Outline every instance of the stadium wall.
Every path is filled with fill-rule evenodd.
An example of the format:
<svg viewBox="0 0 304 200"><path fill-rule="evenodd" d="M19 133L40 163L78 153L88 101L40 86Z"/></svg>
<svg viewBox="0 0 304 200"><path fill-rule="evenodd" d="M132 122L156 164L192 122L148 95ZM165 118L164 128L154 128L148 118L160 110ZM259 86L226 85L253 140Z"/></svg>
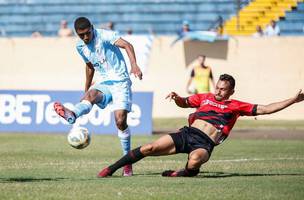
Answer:
<svg viewBox="0 0 304 200"><path fill-rule="evenodd" d="M304 37L252 38L242 37L232 38L228 41L219 41L212 43L194 41L180 42L170 46L175 37L155 37L152 47L149 62L142 81L133 79L133 91L154 91L153 117L186 117L192 110L179 109L171 102L164 99L170 91L175 91L186 97L186 83L188 79L191 67L186 67L197 55L202 54L207 55L206 63L211 66L216 80L221 73L228 73L234 76L237 82L234 98L254 103L265 104L294 96L299 88L304 88ZM0 89L35 90L80 90L84 88L85 68L82 60L77 54L75 47L76 38L6 38L1 38L0 43L0 52L1 56L0 63ZM259 119L303 119L304 104L302 103L270 116L258 116Z"/></svg>

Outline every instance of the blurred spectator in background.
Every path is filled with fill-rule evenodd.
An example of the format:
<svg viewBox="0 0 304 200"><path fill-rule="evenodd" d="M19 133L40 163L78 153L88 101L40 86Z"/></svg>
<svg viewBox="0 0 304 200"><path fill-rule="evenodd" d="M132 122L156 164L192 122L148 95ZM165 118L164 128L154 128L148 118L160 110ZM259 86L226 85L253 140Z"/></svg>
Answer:
<svg viewBox="0 0 304 200"><path fill-rule="evenodd" d="M133 30L130 28L128 28L126 32L127 32L127 35L132 35L133 34Z"/></svg>
<svg viewBox="0 0 304 200"><path fill-rule="evenodd" d="M182 23L182 27L181 28L178 32L179 37L182 37L187 33L191 31L189 23L187 20L184 20Z"/></svg>
<svg viewBox="0 0 304 200"><path fill-rule="evenodd" d="M280 29L279 27L273 19L270 24L270 25L267 26L264 33L266 37L267 36L279 36L280 34Z"/></svg>
<svg viewBox="0 0 304 200"><path fill-rule="evenodd" d="M73 32L72 29L68 28L68 22L65 20L61 20L60 25L60 29L58 31L58 36L61 37L69 37L73 36Z"/></svg>
<svg viewBox="0 0 304 200"><path fill-rule="evenodd" d="M264 33L261 26L257 25L256 27L256 31L253 35L253 37L263 37L264 35Z"/></svg>
<svg viewBox="0 0 304 200"><path fill-rule="evenodd" d="M0 32L1 37L6 37L6 32L4 28L2 28L1 27Z"/></svg>
<svg viewBox="0 0 304 200"><path fill-rule="evenodd" d="M206 93L210 92L210 88L209 79L212 83L214 89L215 87L215 85L213 77L211 68L210 67L205 65L205 61L206 57L205 55L199 55L197 59L197 63L195 64L193 70L192 68L191 74L186 87L188 93L193 94L202 93ZM194 81L194 85L193 83Z"/></svg>
<svg viewBox="0 0 304 200"><path fill-rule="evenodd" d="M222 36L223 35L224 23L222 16L219 15L215 21L213 22L212 23L208 28L207 30L211 32L213 32L217 34L218 36Z"/></svg>
<svg viewBox="0 0 304 200"><path fill-rule="evenodd" d="M216 31L219 36L223 35L224 23L222 16L218 16L217 21L218 24L216 28Z"/></svg>
<svg viewBox="0 0 304 200"><path fill-rule="evenodd" d="M38 31L34 31L31 35L32 38L38 38L42 37L42 34Z"/></svg>
<svg viewBox="0 0 304 200"><path fill-rule="evenodd" d="M106 29L114 31L115 27L115 26L114 22L110 21L106 24Z"/></svg>

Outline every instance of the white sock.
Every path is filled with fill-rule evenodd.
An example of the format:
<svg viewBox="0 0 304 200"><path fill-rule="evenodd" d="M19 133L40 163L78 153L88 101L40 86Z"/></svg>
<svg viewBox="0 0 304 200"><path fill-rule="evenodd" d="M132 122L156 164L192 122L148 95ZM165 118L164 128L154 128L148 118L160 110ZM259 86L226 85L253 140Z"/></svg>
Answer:
<svg viewBox="0 0 304 200"><path fill-rule="evenodd" d="M74 112L77 118L85 114L89 113L92 108L93 105L92 105L90 101L86 100L82 100L81 102L77 103L72 111Z"/></svg>
<svg viewBox="0 0 304 200"><path fill-rule="evenodd" d="M130 130L131 129L127 128L123 131L122 131L118 129L118 136L120 139L121 144L123 151L123 155L125 155L130 151L131 147L131 137Z"/></svg>

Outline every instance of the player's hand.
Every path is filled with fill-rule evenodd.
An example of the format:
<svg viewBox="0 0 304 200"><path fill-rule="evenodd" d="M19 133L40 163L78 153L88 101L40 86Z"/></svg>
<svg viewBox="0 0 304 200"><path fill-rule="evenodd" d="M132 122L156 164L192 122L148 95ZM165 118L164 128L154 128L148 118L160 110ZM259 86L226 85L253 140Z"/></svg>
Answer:
<svg viewBox="0 0 304 200"><path fill-rule="evenodd" d="M295 99L295 103L296 103L300 102L304 100L304 92L303 94L302 90L301 88L297 94L296 93Z"/></svg>
<svg viewBox="0 0 304 200"><path fill-rule="evenodd" d="M135 77L140 79L141 81L142 79L142 77L143 75L140 69L137 64L134 64L131 68L130 74L131 73L132 75L133 73Z"/></svg>
<svg viewBox="0 0 304 200"><path fill-rule="evenodd" d="M169 99L169 101L174 100L178 97L180 96L176 93L174 92L169 93L166 97L166 99Z"/></svg>

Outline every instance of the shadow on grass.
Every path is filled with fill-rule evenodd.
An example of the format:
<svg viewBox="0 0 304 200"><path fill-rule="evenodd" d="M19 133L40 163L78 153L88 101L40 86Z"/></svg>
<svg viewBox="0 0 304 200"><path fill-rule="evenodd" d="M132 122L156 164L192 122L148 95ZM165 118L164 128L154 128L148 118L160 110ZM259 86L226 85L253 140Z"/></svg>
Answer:
<svg viewBox="0 0 304 200"><path fill-rule="evenodd" d="M35 182L52 181L58 181L66 179L64 178L41 178L25 177L17 177L13 178L0 178L0 182L4 183L7 182Z"/></svg>
<svg viewBox="0 0 304 200"><path fill-rule="evenodd" d="M304 176L304 174L298 173L238 173L220 172L204 171L197 174L199 175L192 178L220 178L239 177L252 177L269 176ZM159 176L161 176L162 173L160 172L158 173L150 173L138 174L134 174L135 178L137 176L154 177L158 175Z"/></svg>
<svg viewBox="0 0 304 200"><path fill-rule="evenodd" d="M298 173L238 173L220 172L215 172L209 171L211 172L205 171L204 172L200 172L200 174L196 177L201 178L220 178L237 177L250 177L267 176L304 176L304 174Z"/></svg>
<svg viewBox="0 0 304 200"><path fill-rule="evenodd" d="M192 177L193 178L219 178L240 177L252 177L271 176L304 176L304 174L298 173L239 173L219 172L205 171L199 173L198 176ZM58 177L60 178L41 178L25 177L3 178L0 177L0 183L21 183L34 182L55 181L63 181L61 180L73 181L77 180L78 181L93 181L100 180L113 179L126 178L118 175L114 175L106 178L87 178L83 179L65 178ZM134 174L133 177L140 177L138 176L146 177L150 177L161 176L161 172L159 173L150 173L138 174Z"/></svg>

